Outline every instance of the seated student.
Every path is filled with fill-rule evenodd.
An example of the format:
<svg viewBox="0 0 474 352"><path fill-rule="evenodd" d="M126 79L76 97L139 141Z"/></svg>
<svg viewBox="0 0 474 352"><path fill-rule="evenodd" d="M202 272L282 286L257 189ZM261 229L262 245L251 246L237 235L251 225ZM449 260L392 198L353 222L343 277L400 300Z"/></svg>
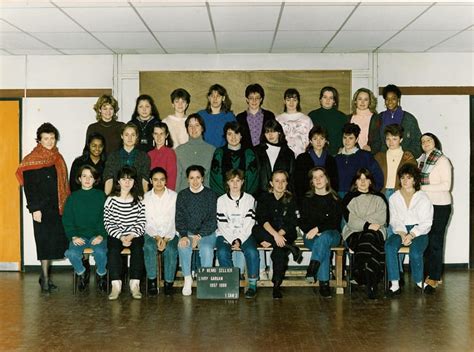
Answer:
<svg viewBox="0 0 474 352"><path fill-rule="evenodd" d="M287 172L282 170L277 170L273 172L269 183L270 187L268 192L262 194L257 203L256 214L257 224L252 228L252 233L257 243L266 248L273 247L271 258L273 262L273 298L282 298L281 285L284 278L290 251L296 263L301 263L303 257L298 247L293 244L297 237L296 228L297 223L296 204L294 197L287 189L289 176Z"/></svg>
<svg viewBox="0 0 474 352"><path fill-rule="evenodd" d="M266 110L261 107L264 101L265 95L263 88L259 83L247 85L245 92L246 101L249 109L238 114L235 118L242 128L242 146L244 149L249 148L253 148L259 144L264 133L264 124L269 120L274 120L275 116L273 112Z"/></svg>
<svg viewBox="0 0 474 352"><path fill-rule="evenodd" d="M127 123L133 124L137 126L138 138L137 149L147 152L153 149L153 127L154 123L160 121L159 113L152 97L148 95L144 94L137 97L135 108L131 120Z"/></svg>
<svg viewBox="0 0 474 352"><path fill-rule="evenodd" d="M180 191L177 197L176 208L176 228L180 238L178 244L179 260L184 279L184 285L182 291L183 296L188 296L192 294L191 258L193 249L199 248L199 255L202 267L213 267L214 250L216 239L216 204L217 200L214 192L203 185L205 173L205 169L199 165L191 165L186 170L189 188Z"/></svg>
<svg viewBox="0 0 474 352"><path fill-rule="evenodd" d="M293 151L288 147L282 127L278 121L274 120L269 120L264 125L264 133L262 136L261 144L255 148L255 153L258 163L259 182L257 194L266 193L268 190L269 181L271 180L272 174L275 170L282 170L286 171L288 175L292 175L294 169L295 159Z"/></svg>
<svg viewBox="0 0 474 352"><path fill-rule="evenodd" d="M170 134L173 141L173 146L175 149L179 146L187 142L189 138L185 124L187 117L186 112L191 101L191 96L186 90L182 88L178 88L173 91L170 96L172 105L174 110L174 115L168 115L165 119L161 120L168 125Z"/></svg>
<svg viewBox="0 0 474 352"><path fill-rule="evenodd" d="M402 166L408 163L415 165L417 164L416 160L411 152L402 150L401 143L403 140L403 126L396 124L386 125L384 130L385 140L388 150L379 152L375 155L375 159L379 165L384 175L384 187L381 189L388 201L390 197L400 186L397 181L397 173Z"/></svg>
<svg viewBox="0 0 474 352"><path fill-rule="evenodd" d="M351 192L347 193L343 200L344 208L344 217L347 222L343 230L342 235L348 246L354 253L354 260L352 272L357 284L366 284L367 294L369 299L375 299L377 295L377 286L383 276L384 270L384 243L386 236L386 225L388 217L388 208L386 200L382 194L375 191L373 187L374 181L372 175L368 169L359 169L354 178Z"/></svg>
<svg viewBox="0 0 474 352"><path fill-rule="evenodd" d="M244 191L251 194L255 193L258 187L258 167L256 158L254 153L251 148L244 149L241 143L242 135L242 129L237 121L227 122L224 128L224 133L227 142L226 145L215 150L211 166L210 179L210 188L219 196L225 194L227 186L225 181L226 173L232 169L239 169L245 172L245 176Z"/></svg>
<svg viewBox="0 0 474 352"><path fill-rule="evenodd" d="M89 165L83 165L77 171L76 182L81 185L81 189L75 191L67 198L62 219L66 235L70 241L69 248L64 254L70 261L78 278L78 290L81 292L85 290L89 282L90 268L88 259L85 266L83 260L83 250L86 248L92 248L97 267L96 271L97 275L97 286L102 292L106 292L107 288L106 274L107 256L107 232L105 231L103 218L104 204L106 197L104 191L93 188L98 181L99 176L95 168Z"/></svg>
<svg viewBox="0 0 474 352"><path fill-rule="evenodd" d="M151 170L150 175L150 182L153 188L144 195L144 199L146 219L144 251L144 258L148 281L148 294L155 295L158 293L157 284L157 249L163 253L164 261L164 291L167 296L172 295L172 289L174 281L177 264L177 251L178 237L176 232L175 223L176 203L177 193L167 187L167 173L165 169L161 167L156 167Z"/></svg>
<svg viewBox="0 0 474 352"><path fill-rule="evenodd" d="M232 251L241 249L245 257L248 273L248 288L245 294L245 298L253 298L256 296L258 275L259 271L259 255L257 250L255 238L251 236L252 228L255 223L255 199L249 194L243 191L245 176L243 170L233 169L226 172L226 187L228 192L217 199L217 223L218 227L216 232L217 236L216 245L219 265L223 267L233 267L232 256Z"/></svg>
<svg viewBox="0 0 474 352"><path fill-rule="evenodd" d="M93 187L102 190L104 189L104 183L102 177L105 165L105 154L104 150L105 146L105 138L101 134L93 132L89 135L85 146L83 150L83 154L75 159L72 164L70 171L70 188L71 192L81 189L81 185L77 183L77 176L79 168L84 165L92 165L98 174Z"/></svg>
<svg viewBox="0 0 474 352"><path fill-rule="evenodd" d="M331 184L331 188L336 191L338 190L338 175L336 163L334 157L329 154L327 150L327 144L328 138L327 131L321 126L316 125L310 130L308 138L310 142L305 153L300 154L296 159L294 176L295 192L300 205L310 187L311 183L309 170L315 167L323 167L328 175Z"/></svg>
<svg viewBox="0 0 474 352"><path fill-rule="evenodd" d="M313 282L319 279L319 292L322 297L328 298L332 297L329 285L330 272L329 272L331 252L331 247L336 246L341 243L341 235L339 230L342 216L342 207L341 202L336 193L332 190L328 173L323 167L314 167L309 172L308 177L311 183L310 191L306 195L302 202L301 211L300 228L305 234L303 238L306 247L311 249L311 259L307 270L306 277L308 281Z"/></svg>
<svg viewBox="0 0 474 352"><path fill-rule="evenodd" d="M362 168L368 169L374 177L374 189L378 191L383 187L383 173L379 166L370 152L359 149L357 142L360 131L360 127L353 123L348 123L344 125L343 132L343 147L340 153L335 157L338 170L339 186L339 195L342 199L351 188L352 181L358 170Z"/></svg>
<svg viewBox="0 0 474 352"><path fill-rule="evenodd" d="M389 199L390 215L390 224L395 234L387 238L385 245L387 272L388 279L392 285L388 293L389 297L400 295L401 291L399 284L400 275L399 271L398 252L402 245L410 247L409 257L412 276L417 288L423 289L423 255L428 243L428 234L431 228L433 220L433 206L429 198L425 192L420 190L420 172L416 166L411 164L406 164L398 171L397 175L401 185L401 189L395 192Z"/></svg>
<svg viewBox="0 0 474 352"><path fill-rule="evenodd" d="M142 201L142 190L139 185L140 179L135 168L125 165L118 171L111 194L107 199L104 206L104 225L108 235L108 265L112 288L108 298L110 300L117 300L122 290L122 278L124 275L121 251L125 248L129 248L131 252L130 259L129 281L130 291L134 299L141 299L142 295L140 291L140 280L143 276L144 260L144 254L143 249L146 220L145 213L145 207Z"/></svg>
<svg viewBox="0 0 474 352"><path fill-rule="evenodd" d="M226 143L222 132L224 125L228 122L235 121L235 117L231 109L232 102L225 88L219 84L215 84L210 87L207 95L208 101L206 109L200 110L198 113L202 118L206 127L204 134L204 140L216 148L221 147Z"/></svg>
<svg viewBox="0 0 474 352"><path fill-rule="evenodd" d="M196 114L192 114L185 120L185 126L189 135L189 141L181 145L176 149L177 163L177 182L176 191L180 191L188 187L188 182L186 174L187 168L192 165L201 165L206 170L210 169L215 147L204 141L202 135L206 130L206 126L200 115ZM204 186L209 187L209 173L205 175Z"/></svg>
<svg viewBox="0 0 474 352"><path fill-rule="evenodd" d="M339 94L336 88L330 86L326 86L321 89L319 97L320 108L313 110L308 114L314 125L318 125L324 127L328 132L329 139L328 150L329 154L335 156L339 151L342 146L342 129L344 124L348 122L347 116L342 112L338 110L339 98Z"/></svg>
<svg viewBox="0 0 474 352"><path fill-rule="evenodd" d="M155 148L147 153L150 160L150 169L154 169L156 167L161 167L167 171L167 187L172 190L176 190L177 164L177 159L175 151L172 148L174 143L170 135L167 124L160 121L155 123L153 127L153 136Z"/></svg>
<svg viewBox="0 0 474 352"><path fill-rule="evenodd" d="M298 90L292 88L285 90L284 97L284 113L276 116L276 120L281 124L289 147L294 153L296 158L300 154L305 152L308 142L308 136L309 132L313 126L313 123L310 118L301 112L300 97Z"/></svg>

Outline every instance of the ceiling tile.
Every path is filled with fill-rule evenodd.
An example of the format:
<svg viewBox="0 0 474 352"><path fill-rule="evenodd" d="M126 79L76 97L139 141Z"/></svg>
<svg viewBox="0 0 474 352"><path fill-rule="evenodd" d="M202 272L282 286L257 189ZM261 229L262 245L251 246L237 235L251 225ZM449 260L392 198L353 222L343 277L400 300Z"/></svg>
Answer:
<svg viewBox="0 0 474 352"><path fill-rule="evenodd" d="M396 31L340 31L336 36L331 42L328 47L334 49L340 48L341 49L358 49L365 51L371 51L379 46L396 33Z"/></svg>
<svg viewBox="0 0 474 352"><path fill-rule="evenodd" d="M244 30L248 31L265 30L275 30L277 23L280 10L280 6L212 6L211 4L210 10L215 31L240 31Z"/></svg>
<svg viewBox="0 0 474 352"><path fill-rule="evenodd" d="M215 48L199 48L198 50L194 49L184 48L166 48L168 54L193 54L197 53L202 54L216 54L217 52Z"/></svg>
<svg viewBox="0 0 474 352"><path fill-rule="evenodd" d="M194 6L192 7L162 7L158 8L146 7L137 7L137 10L152 31L162 32L165 31L210 31L211 27L207 10L205 6Z"/></svg>
<svg viewBox="0 0 474 352"><path fill-rule="evenodd" d="M44 44L32 37L24 33L1 33L0 48L7 49L7 50L14 49L50 49L48 46Z"/></svg>
<svg viewBox="0 0 474 352"><path fill-rule="evenodd" d="M144 49L148 48L153 49L159 47L155 40L149 32L124 32L120 33L106 32L98 32L93 34L106 45L110 48L115 50L136 49Z"/></svg>
<svg viewBox="0 0 474 352"><path fill-rule="evenodd" d="M61 49L61 51L68 55L98 55L113 54L113 52L107 49L92 49L88 48L90 49Z"/></svg>
<svg viewBox="0 0 474 352"><path fill-rule="evenodd" d="M67 13L85 28L89 31L94 32L131 32L146 31L146 28L140 19L131 7L124 8L122 7L118 7L114 8L66 8L63 10Z"/></svg>
<svg viewBox="0 0 474 352"><path fill-rule="evenodd" d="M162 54L164 53L162 49L160 48L156 48L150 49L144 48L146 49L135 49L136 53L139 54Z"/></svg>
<svg viewBox="0 0 474 352"><path fill-rule="evenodd" d="M420 6L412 6L402 3L398 5L377 5L363 4L357 8L357 9L348 20L342 30L399 30L405 26L425 10L430 5Z"/></svg>
<svg viewBox="0 0 474 352"><path fill-rule="evenodd" d="M466 6L457 5L437 4L430 9L406 29L411 30L461 30L466 28L469 26L474 24L474 5L464 5Z"/></svg>
<svg viewBox="0 0 474 352"><path fill-rule="evenodd" d="M17 32L17 33L21 32L20 30L2 20L0 20L0 32Z"/></svg>
<svg viewBox="0 0 474 352"><path fill-rule="evenodd" d="M217 47L218 51L233 52L268 52L270 48L273 36L273 31L263 32L262 30L257 32L216 32Z"/></svg>
<svg viewBox="0 0 474 352"><path fill-rule="evenodd" d="M62 1L55 1L56 5L62 8L79 8L83 7L92 8L102 7L102 8L106 7L108 8L119 7L128 7L130 6L128 2L126 1L111 1L93 2L89 1L91 0L83 1L64 1L60 0Z"/></svg>
<svg viewBox="0 0 474 352"><path fill-rule="evenodd" d="M383 52L388 51L399 50L402 52L420 52L424 51L432 46L449 37L457 33L456 31L411 31L405 30L396 36L380 48L379 51Z"/></svg>
<svg viewBox="0 0 474 352"><path fill-rule="evenodd" d="M282 49L287 48L290 52L294 49L298 48L313 47L318 47L323 48L331 38L337 31L278 31L274 42L273 51L277 49Z"/></svg>
<svg viewBox="0 0 474 352"><path fill-rule="evenodd" d="M24 9L2 9L1 17L10 23L27 32L53 32L57 31L64 32L83 32L83 30L69 18L56 8L28 8Z"/></svg>
<svg viewBox="0 0 474 352"><path fill-rule="evenodd" d="M4 56L7 55L12 55L10 53L5 50L1 49L0 50L0 55Z"/></svg>
<svg viewBox="0 0 474 352"><path fill-rule="evenodd" d="M460 51L469 51L474 52L474 30L468 30L460 33L451 38L432 49L443 49L446 51L458 49Z"/></svg>
<svg viewBox="0 0 474 352"><path fill-rule="evenodd" d="M62 55L62 53L56 50L52 49L12 49L8 51L10 52L14 55Z"/></svg>
<svg viewBox="0 0 474 352"><path fill-rule="evenodd" d="M306 47L283 48L285 47L277 48L273 48L271 52L274 53L286 53L290 52L294 54L297 53L321 53L323 49L323 47L310 47L304 46Z"/></svg>
<svg viewBox="0 0 474 352"><path fill-rule="evenodd" d="M48 0L24 1L17 0L13 1L2 1L2 8L51 8L55 6Z"/></svg>
<svg viewBox="0 0 474 352"><path fill-rule="evenodd" d="M154 32L155 35L165 49L168 51L168 49L175 51L177 49L187 49L187 53L193 50L215 50L215 45L213 36L211 32Z"/></svg>
<svg viewBox="0 0 474 352"><path fill-rule="evenodd" d="M297 6L285 6L282 15L279 27L280 30L338 30L342 24L354 8L356 6L323 6L315 5L311 6L307 5L301 5Z"/></svg>
<svg viewBox="0 0 474 352"><path fill-rule="evenodd" d="M147 1L137 0L131 0L132 5L137 8L142 7L188 7L203 6L205 7L208 0L204 0L182 1L183 0L175 1L167 1L169 0L155 1L156 2L145 0Z"/></svg>
<svg viewBox="0 0 474 352"><path fill-rule="evenodd" d="M53 47L57 48L68 49L83 49L87 48L94 49L105 48L102 44L89 34L87 33L36 33L35 36Z"/></svg>

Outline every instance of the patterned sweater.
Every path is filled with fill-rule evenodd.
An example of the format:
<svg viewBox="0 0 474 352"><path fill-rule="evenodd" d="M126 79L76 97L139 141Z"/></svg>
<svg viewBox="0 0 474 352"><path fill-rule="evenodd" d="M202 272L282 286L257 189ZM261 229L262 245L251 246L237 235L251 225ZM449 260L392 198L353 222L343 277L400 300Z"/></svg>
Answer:
<svg viewBox="0 0 474 352"><path fill-rule="evenodd" d="M104 207L104 225L109 236L114 237L118 239L122 236L132 234L136 237L144 236L145 231L146 218L145 215L145 206L143 202L139 201L135 203L131 202L125 202L118 197L112 196L107 198Z"/></svg>

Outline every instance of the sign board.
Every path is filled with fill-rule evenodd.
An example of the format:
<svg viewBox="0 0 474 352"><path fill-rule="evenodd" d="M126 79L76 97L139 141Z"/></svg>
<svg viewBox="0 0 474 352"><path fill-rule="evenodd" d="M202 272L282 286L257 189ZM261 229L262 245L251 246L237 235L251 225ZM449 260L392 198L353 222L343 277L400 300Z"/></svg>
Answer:
<svg viewBox="0 0 474 352"><path fill-rule="evenodd" d="M239 268L206 267L204 268L199 268L197 276L197 299L238 299L239 297L240 279Z"/></svg>

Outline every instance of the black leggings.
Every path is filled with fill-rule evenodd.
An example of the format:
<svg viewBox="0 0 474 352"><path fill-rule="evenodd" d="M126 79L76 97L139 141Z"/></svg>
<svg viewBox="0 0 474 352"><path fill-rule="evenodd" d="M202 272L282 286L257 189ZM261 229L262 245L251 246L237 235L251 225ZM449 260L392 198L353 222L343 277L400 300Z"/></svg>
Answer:
<svg viewBox="0 0 474 352"><path fill-rule="evenodd" d="M123 269L123 264L124 256L121 255L121 251L125 248L129 248L131 252L130 261L130 266L129 275L130 279L141 279L144 273L144 253L143 249L144 243L144 236L133 238L131 247L124 247L121 240L113 237L108 237L107 241L108 247L108 254L107 252L109 274L111 280L122 280L124 274Z"/></svg>

